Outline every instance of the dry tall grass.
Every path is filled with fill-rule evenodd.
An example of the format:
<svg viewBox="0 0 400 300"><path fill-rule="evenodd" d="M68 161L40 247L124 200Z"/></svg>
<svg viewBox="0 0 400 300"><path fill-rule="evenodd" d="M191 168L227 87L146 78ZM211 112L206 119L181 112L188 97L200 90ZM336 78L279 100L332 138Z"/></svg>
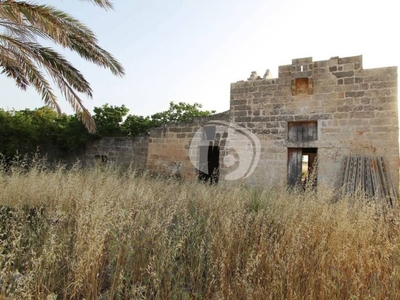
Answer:
<svg viewBox="0 0 400 300"><path fill-rule="evenodd" d="M0 291L2 298L65 299L400 299L400 237L398 212L358 199L342 199L333 203L334 193L325 189L300 193L289 193L285 191L251 189L243 187L228 188L171 180L162 180L109 170L68 170L44 171L36 167L27 172L16 170L11 174L0 175Z"/></svg>

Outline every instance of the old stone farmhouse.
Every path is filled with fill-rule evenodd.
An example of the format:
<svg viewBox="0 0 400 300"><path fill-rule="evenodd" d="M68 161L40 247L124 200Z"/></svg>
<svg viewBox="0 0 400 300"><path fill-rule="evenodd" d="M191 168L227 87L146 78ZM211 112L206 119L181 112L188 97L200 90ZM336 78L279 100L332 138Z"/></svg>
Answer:
<svg viewBox="0 0 400 300"><path fill-rule="evenodd" d="M373 69L363 69L361 56L350 57L333 57L328 60L314 62L311 57L292 60L292 64L280 66L278 78L270 78L269 71L262 77L253 72L248 79L231 84L230 111L205 118L200 118L189 124L175 124L152 130L149 138L138 138L128 142L121 139L121 143L125 143L124 154L116 147L113 139L102 142L110 146L96 146L86 153L87 159L98 160L107 156L107 161L119 164L133 161L137 166L161 173L193 178L207 178L213 175L220 182L243 182L261 185L294 185L308 179L304 175L316 174L316 184L329 184L337 187L349 183L353 188L362 185L365 190L376 190L378 185L384 185L383 189L397 190L399 179L399 137L397 98L397 67L388 67Z"/></svg>

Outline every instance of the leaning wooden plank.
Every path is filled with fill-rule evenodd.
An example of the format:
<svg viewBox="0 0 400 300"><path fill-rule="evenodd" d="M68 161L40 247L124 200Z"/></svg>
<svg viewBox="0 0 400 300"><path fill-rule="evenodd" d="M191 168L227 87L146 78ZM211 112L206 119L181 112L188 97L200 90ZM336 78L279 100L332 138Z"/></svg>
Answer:
<svg viewBox="0 0 400 300"><path fill-rule="evenodd" d="M373 189L371 174L370 158L366 157L365 160L365 190L368 197L373 197L374 194Z"/></svg>
<svg viewBox="0 0 400 300"><path fill-rule="evenodd" d="M379 175L381 179L382 185L383 197L387 200L390 195L387 179L385 166L384 166L382 157L377 157L376 160L378 165ZM389 200L390 202L390 199Z"/></svg>
<svg viewBox="0 0 400 300"><path fill-rule="evenodd" d="M343 174L342 179L343 177L342 186L342 194L344 195L348 193L349 191L349 179L350 161L350 156L346 156L344 159Z"/></svg>
<svg viewBox="0 0 400 300"><path fill-rule="evenodd" d="M389 169L388 170L387 165L385 162L384 157L379 157L379 162L381 166L382 172L382 177L383 175L385 181L384 184L386 192L386 197L389 204L393 205L394 202L395 204L397 198L395 193L394 192Z"/></svg>
<svg viewBox="0 0 400 300"><path fill-rule="evenodd" d="M360 174L359 176L360 180L359 187L360 191L365 195L365 163L366 157L360 157L360 164L359 162L360 168Z"/></svg>
<svg viewBox="0 0 400 300"><path fill-rule="evenodd" d="M351 159L350 168L349 187L349 192L352 194L354 194L356 186L355 184L356 184L357 168L357 157L353 157L352 155Z"/></svg>
<svg viewBox="0 0 400 300"><path fill-rule="evenodd" d="M355 157L356 161L356 171L357 169L355 180L355 191L357 194L360 190L361 180L361 165L362 157Z"/></svg>
<svg viewBox="0 0 400 300"><path fill-rule="evenodd" d="M348 193L353 194L354 184L353 179L354 181L354 175L353 177L354 171L353 173L354 167L354 160L352 156L350 157L349 158L349 165L348 176L347 189Z"/></svg>
<svg viewBox="0 0 400 300"><path fill-rule="evenodd" d="M389 189L392 201L392 205L398 205L398 192L396 188L394 187L393 182L391 178L390 170L387 168L386 167L387 173L387 178L389 186ZM384 161L385 165L387 165L387 163L388 162Z"/></svg>
<svg viewBox="0 0 400 300"><path fill-rule="evenodd" d="M376 167L374 161L374 159L370 159L371 176L373 191L373 196L375 197L379 197L379 193L380 189L377 177Z"/></svg>

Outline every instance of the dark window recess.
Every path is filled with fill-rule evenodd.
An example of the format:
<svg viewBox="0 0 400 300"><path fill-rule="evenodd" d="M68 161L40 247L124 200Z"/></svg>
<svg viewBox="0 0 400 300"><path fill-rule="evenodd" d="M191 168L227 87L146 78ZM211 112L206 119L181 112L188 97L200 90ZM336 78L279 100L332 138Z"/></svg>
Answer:
<svg viewBox="0 0 400 300"><path fill-rule="evenodd" d="M215 138L216 130L216 126L204 126L203 129L203 140L214 140Z"/></svg>
<svg viewBox="0 0 400 300"><path fill-rule="evenodd" d="M199 172L198 177L200 181L207 182L211 184L217 184L219 180L219 164L220 150L219 146L215 146L210 142L210 146L199 146Z"/></svg>
<svg viewBox="0 0 400 300"><path fill-rule="evenodd" d="M316 167L317 159L317 148L288 148L288 185L291 187L300 186L304 186L312 180L312 185L316 185L317 181L317 165Z"/></svg>
<svg viewBox="0 0 400 300"><path fill-rule="evenodd" d="M94 155L95 161L95 165L105 165L107 162L107 156L105 155Z"/></svg>
<svg viewBox="0 0 400 300"><path fill-rule="evenodd" d="M316 141L317 139L317 121L305 121L303 122L289 122L288 125L288 141L291 142L305 142Z"/></svg>

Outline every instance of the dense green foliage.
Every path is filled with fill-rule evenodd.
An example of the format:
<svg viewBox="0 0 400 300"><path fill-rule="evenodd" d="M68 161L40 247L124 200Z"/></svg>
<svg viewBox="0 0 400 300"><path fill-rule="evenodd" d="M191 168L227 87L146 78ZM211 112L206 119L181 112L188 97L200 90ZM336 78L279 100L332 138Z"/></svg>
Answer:
<svg viewBox="0 0 400 300"><path fill-rule="evenodd" d="M177 103L171 102L170 103L169 109L146 117L133 115L128 115L121 127L123 135L138 136L148 135L150 129L152 128L164 126L175 123L185 123L192 122L195 117L208 116L216 112L214 110L210 111L206 110L201 110L202 105L198 103L190 104L182 102Z"/></svg>
<svg viewBox="0 0 400 300"><path fill-rule="evenodd" d="M123 105L119 107L117 106L110 106L106 104L101 107L94 107L94 118L96 125L96 135L101 137L104 136L119 136L123 135L121 127L121 123L123 122L123 118L126 116L129 111L130 110Z"/></svg>
<svg viewBox="0 0 400 300"><path fill-rule="evenodd" d="M75 116L69 116L65 114L59 116L51 108L43 107L38 109L32 110L27 109L19 111L7 111L0 109L0 139L0 153L8 159L10 159L16 155L21 155L30 154L47 150L51 147L55 147L64 152L70 152L83 147L90 140L96 137L89 134L80 120Z"/></svg>
<svg viewBox="0 0 400 300"><path fill-rule="evenodd" d="M172 123L185 123L192 122L194 117L207 116L216 112L214 111L201 111L202 105L198 103L194 103L193 105L187 103L181 102L177 104L170 102L170 106L168 110L152 115L151 118L154 127L157 127Z"/></svg>
<svg viewBox="0 0 400 300"><path fill-rule="evenodd" d="M195 116L206 116L215 112L213 111L202 111L200 104L189 104L181 102L177 104L171 102L168 110L146 117L134 115L128 115L129 110L125 105L119 106L114 106L107 104L100 107L95 107L93 117L96 123L97 131L93 134L89 133L78 117L75 115L69 115L63 114L60 116L50 108L44 107L38 109L32 110L27 109L19 111L6 111L0 108L0 154L4 156L7 160L12 159L16 155L20 155L31 154L39 152L43 153L50 149L55 149L65 153L70 153L84 148L87 143L96 139L103 137L134 136L142 136L149 135L149 129L171 123L184 122L191 122Z"/></svg>

